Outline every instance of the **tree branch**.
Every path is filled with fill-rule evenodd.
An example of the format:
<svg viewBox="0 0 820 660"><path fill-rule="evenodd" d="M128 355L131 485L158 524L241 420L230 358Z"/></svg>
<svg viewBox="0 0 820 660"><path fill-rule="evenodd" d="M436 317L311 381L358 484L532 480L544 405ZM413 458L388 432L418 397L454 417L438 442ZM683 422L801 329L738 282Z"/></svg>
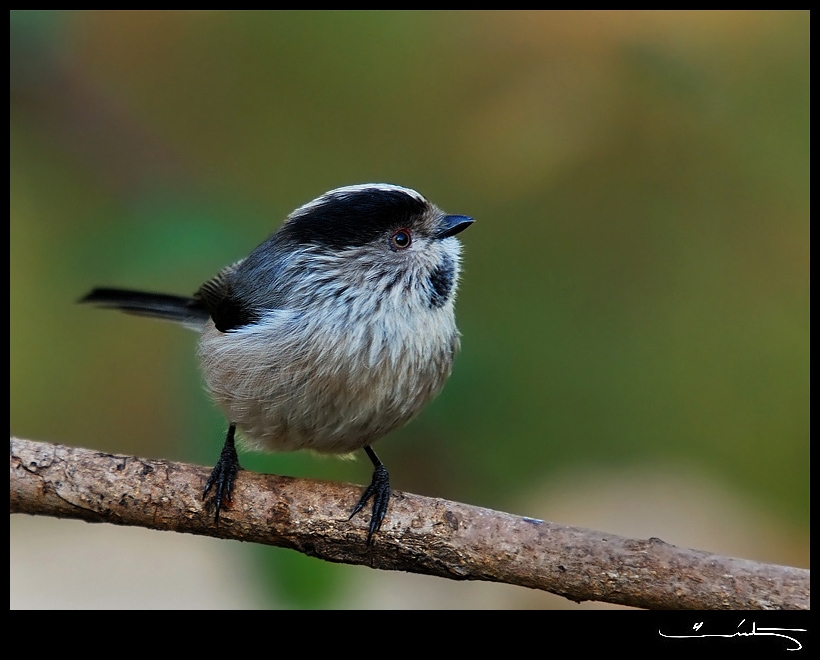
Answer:
<svg viewBox="0 0 820 660"><path fill-rule="evenodd" d="M484 580L508 583L553 592L575 601L594 600L646 608L673 609L810 609L810 570L761 563L672 546L658 539L638 540L516 516L469 505L394 491L385 521L372 546L366 546L367 516L361 515L348 522L349 511L360 495L361 487L241 471L238 476L231 505L222 511L216 528L210 508L200 497L210 470L198 466L110 454L11 437L10 444L10 513L24 513L136 526L241 540L291 548L330 561L413 572L460 580Z"/></svg>

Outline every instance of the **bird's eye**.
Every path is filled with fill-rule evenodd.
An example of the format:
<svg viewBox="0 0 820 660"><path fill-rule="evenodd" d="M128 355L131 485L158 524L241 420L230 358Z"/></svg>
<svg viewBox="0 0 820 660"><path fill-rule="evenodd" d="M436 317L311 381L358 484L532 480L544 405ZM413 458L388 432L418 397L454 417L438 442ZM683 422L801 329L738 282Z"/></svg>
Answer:
<svg viewBox="0 0 820 660"><path fill-rule="evenodd" d="M404 228L402 228L395 231L392 235L390 240L392 248L403 250L410 246L412 242L412 237L410 231Z"/></svg>

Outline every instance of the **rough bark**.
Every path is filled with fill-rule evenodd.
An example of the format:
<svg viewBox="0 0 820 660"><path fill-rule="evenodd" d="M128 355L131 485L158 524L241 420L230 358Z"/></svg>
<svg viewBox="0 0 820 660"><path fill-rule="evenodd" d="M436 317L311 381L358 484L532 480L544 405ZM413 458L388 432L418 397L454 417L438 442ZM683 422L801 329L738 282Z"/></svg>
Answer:
<svg viewBox="0 0 820 660"><path fill-rule="evenodd" d="M659 539L630 539L610 534L541 521L459 503L394 491L385 521L370 547L365 544L368 516L361 514L348 521L349 512L361 493L361 487L240 471L230 506L221 513L217 528L208 501L202 502L202 491L210 470L205 467L109 454L85 449L10 438L10 512L43 515L212 536L287 547L329 561L433 575L458 580L490 580L550 591L575 601L593 600L656 609L810 609L810 570L758 563L670 545Z"/></svg>

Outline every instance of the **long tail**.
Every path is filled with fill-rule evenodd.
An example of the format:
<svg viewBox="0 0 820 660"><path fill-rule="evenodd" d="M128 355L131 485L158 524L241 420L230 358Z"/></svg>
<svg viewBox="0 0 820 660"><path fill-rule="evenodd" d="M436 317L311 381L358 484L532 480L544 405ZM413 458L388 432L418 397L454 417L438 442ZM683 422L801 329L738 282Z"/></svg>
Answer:
<svg viewBox="0 0 820 660"><path fill-rule="evenodd" d="M138 291L108 288L95 288L77 302L93 304L100 307L118 309L127 313L177 322L197 331L202 331L210 315L201 301L193 297L189 297Z"/></svg>

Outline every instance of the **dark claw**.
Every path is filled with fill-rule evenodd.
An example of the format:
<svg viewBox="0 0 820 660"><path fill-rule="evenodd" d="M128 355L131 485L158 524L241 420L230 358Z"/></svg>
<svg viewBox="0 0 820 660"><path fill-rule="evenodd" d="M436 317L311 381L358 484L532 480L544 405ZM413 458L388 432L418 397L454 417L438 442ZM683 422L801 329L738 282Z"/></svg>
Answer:
<svg viewBox="0 0 820 660"><path fill-rule="evenodd" d="M371 545L372 537L380 528L387 511L390 495L389 475L385 467L372 450L369 446L364 448L375 467L370 485L366 488L350 516L348 520L352 519L364 506L372 496L373 500L372 513L367 536L367 546Z"/></svg>
<svg viewBox="0 0 820 660"><path fill-rule="evenodd" d="M218 527L220 513L223 503L230 503L233 487L237 473L240 467L234 441L235 431L235 425L230 425L219 459L207 482L202 496L204 500L213 486L215 489L215 523Z"/></svg>

